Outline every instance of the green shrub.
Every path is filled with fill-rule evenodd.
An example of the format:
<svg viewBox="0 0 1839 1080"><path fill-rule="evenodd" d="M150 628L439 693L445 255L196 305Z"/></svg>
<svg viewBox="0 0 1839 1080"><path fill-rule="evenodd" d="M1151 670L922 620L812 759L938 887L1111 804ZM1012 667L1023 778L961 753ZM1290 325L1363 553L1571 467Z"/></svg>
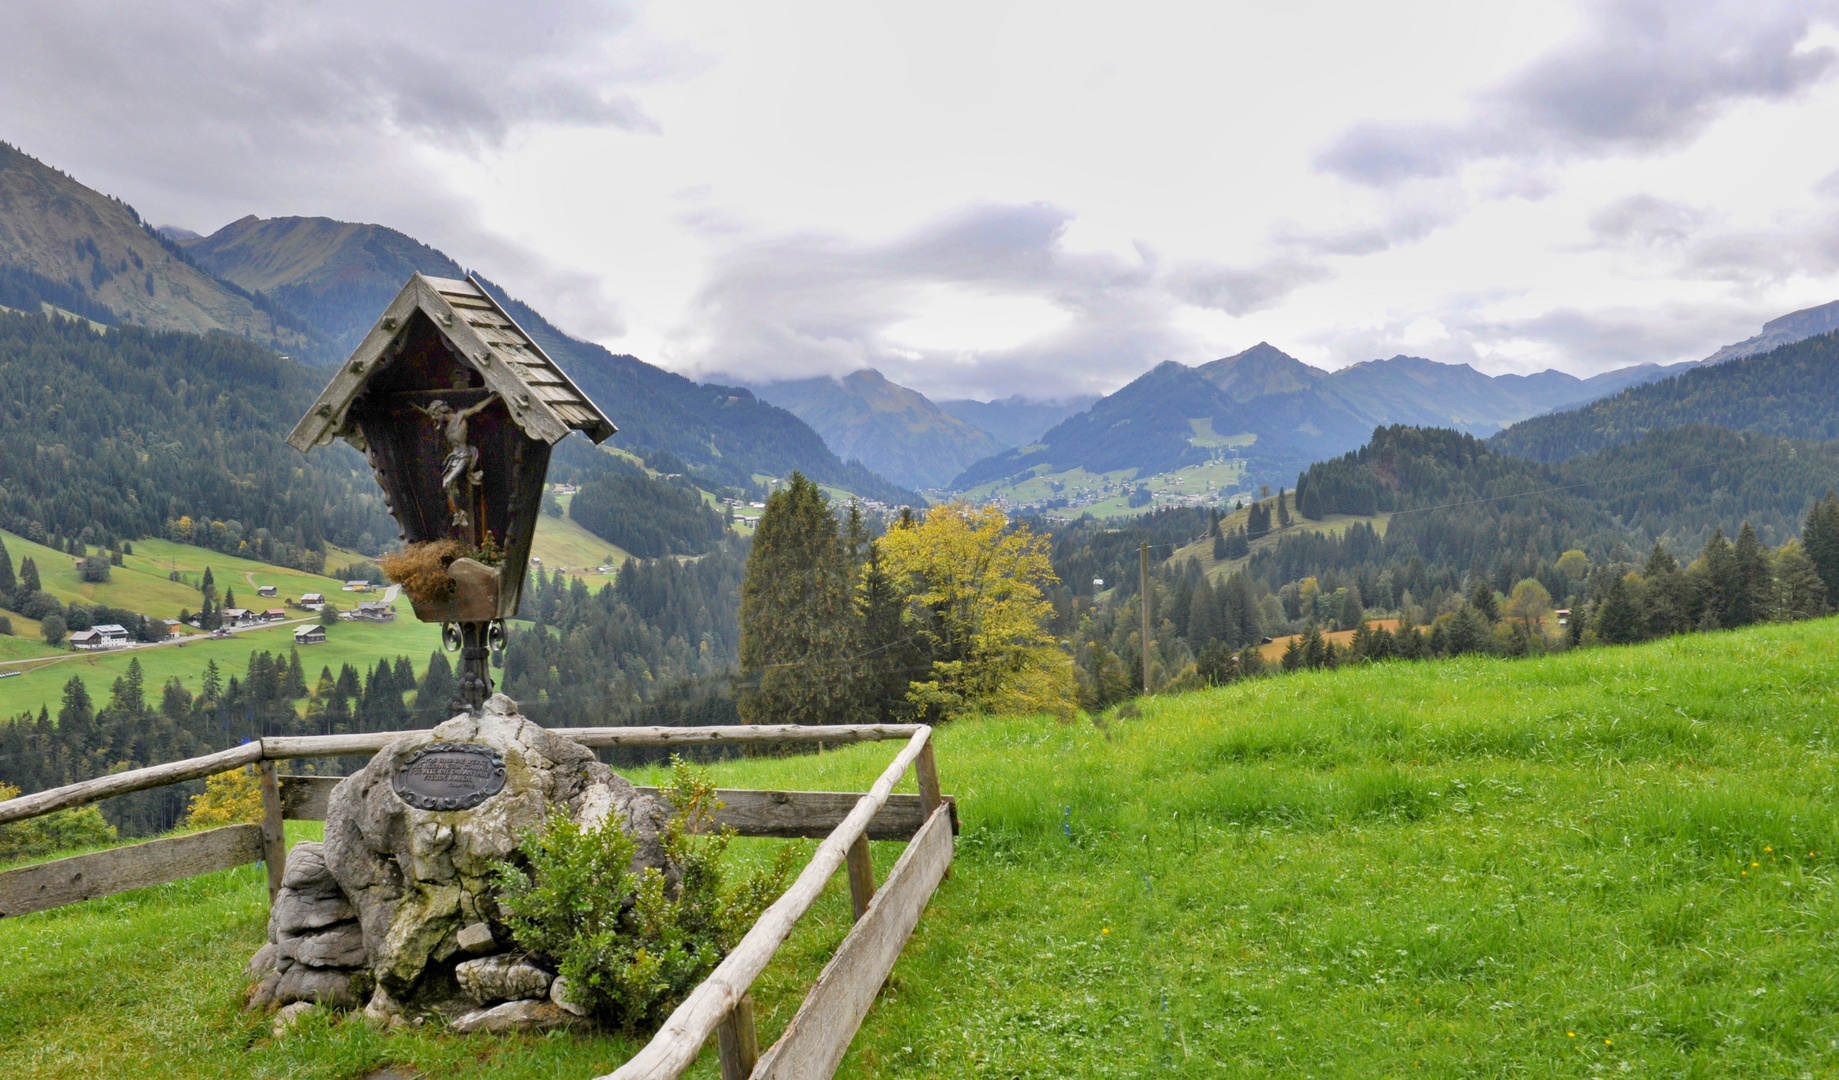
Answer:
<svg viewBox="0 0 1839 1080"><path fill-rule="evenodd" d="M611 815L596 827L583 828L558 809L541 828L521 835L523 865L500 863L497 872L501 907L518 944L568 980L569 998L608 1025L635 1031L655 1026L713 969L780 892L794 852L787 844L772 864L725 891L722 860L735 831L711 828L714 812L721 807L707 773L673 757L671 781L664 793L677 811L664 828L660 841L682 877L675 890L656 868L647 868L634 880L630 867L636 845Z"/></svg>
<svg viewBox="0 0 1839 1080"><path fill-rule="evenodd" d="M89 805L64 810L37 817L0 825L0 863L38 857L56 852L113 843L118 839L116 830L104 819L97 806ZM0 802L17 796L21 791L12 785L0 783Z"/></svg>

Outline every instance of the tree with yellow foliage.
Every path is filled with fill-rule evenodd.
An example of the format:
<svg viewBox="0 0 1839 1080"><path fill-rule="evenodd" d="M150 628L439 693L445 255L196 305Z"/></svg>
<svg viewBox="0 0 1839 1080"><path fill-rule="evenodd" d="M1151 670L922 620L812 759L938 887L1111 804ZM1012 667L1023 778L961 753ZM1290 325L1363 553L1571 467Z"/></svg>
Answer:
<svg viewBox="0 0 1839 1080"><path fill-rule="evenodd" d="M248 767L208 776L204 792L191 797L186 824L196 828L207 828L240 823L258 823L263 819L264 809L260 781L253 768Z"/></svg>
<svg viewBox="0 0 1839 1080"><path fill-rule="evenodd" d="M1072 714L1075 686L1070 656L1047 631L1052 608L1044 590L1058 582L1050 564L1048 540L1023 526L1011 527L1002 510L956 503L932 508L921 521L902 521L877 542L883 570L907 599L904 622L927 645L931 671L916 674L906 696L929 717L942 718L973 712L1022 714L1046 712L1064 716Z"/></svg>

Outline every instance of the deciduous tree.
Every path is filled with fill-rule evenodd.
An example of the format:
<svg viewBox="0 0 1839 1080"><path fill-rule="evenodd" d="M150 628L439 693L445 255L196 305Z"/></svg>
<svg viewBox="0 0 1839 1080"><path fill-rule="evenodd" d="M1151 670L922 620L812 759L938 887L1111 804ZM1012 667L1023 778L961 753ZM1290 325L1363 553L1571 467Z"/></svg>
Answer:
<svg viewBox="0 0 1839 1080"><path fill-rule="evenodd" d="M932 509L921 523L893 529L881 540L887 572L908 597L910 624L928 639L933 659L929 678L916 680L908 696L933 716L945 717L971 712L1070 714L1075 692L1070 658L1046 628L1054 610L1044 591L1058 582L1050 563L1048 541L1024 526L1011 527L1000 509L953 504Z"/></svg>

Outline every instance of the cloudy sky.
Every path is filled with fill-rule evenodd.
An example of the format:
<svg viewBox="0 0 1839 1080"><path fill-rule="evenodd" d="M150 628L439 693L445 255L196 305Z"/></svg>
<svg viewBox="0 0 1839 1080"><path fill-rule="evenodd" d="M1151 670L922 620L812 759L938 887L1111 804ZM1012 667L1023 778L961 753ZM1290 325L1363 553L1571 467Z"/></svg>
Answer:
<svg viewBox="0 0 1839 1080"><path fill-rule="evenodd" d="M1557 367L1584 375L1628 363L1700 358L1781 313L1839 298L1838 3L1716 2L1129 3L579 2L354 3L343 0L50 0L12 7L0 46L0 137L133 204L148 218L208 232L243 215L324 215L396 226L503 282L569 331L677 370L768 379L875 367L936 397L1105 393L1162 359L1201 362L1266 341L1324 368L1403 352L1498 373Z"/></svg>

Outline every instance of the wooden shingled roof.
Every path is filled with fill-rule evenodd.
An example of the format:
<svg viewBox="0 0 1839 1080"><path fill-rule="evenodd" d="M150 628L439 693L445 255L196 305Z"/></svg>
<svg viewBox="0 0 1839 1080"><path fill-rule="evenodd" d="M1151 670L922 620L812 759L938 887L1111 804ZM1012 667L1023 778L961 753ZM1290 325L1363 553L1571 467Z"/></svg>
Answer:
<svg viewBox="0 0 1839 1080"><path fill-rule="evenodd" d="M414 274L286 440L300 451L356 434L346 416L372 376L385 368L398 350L417 310L426 315L451 349L466 360L503 401L514 422L525 434L553 445L577 429L599 444L618 429L484 289L474 281L432 277Z"/></svg>

